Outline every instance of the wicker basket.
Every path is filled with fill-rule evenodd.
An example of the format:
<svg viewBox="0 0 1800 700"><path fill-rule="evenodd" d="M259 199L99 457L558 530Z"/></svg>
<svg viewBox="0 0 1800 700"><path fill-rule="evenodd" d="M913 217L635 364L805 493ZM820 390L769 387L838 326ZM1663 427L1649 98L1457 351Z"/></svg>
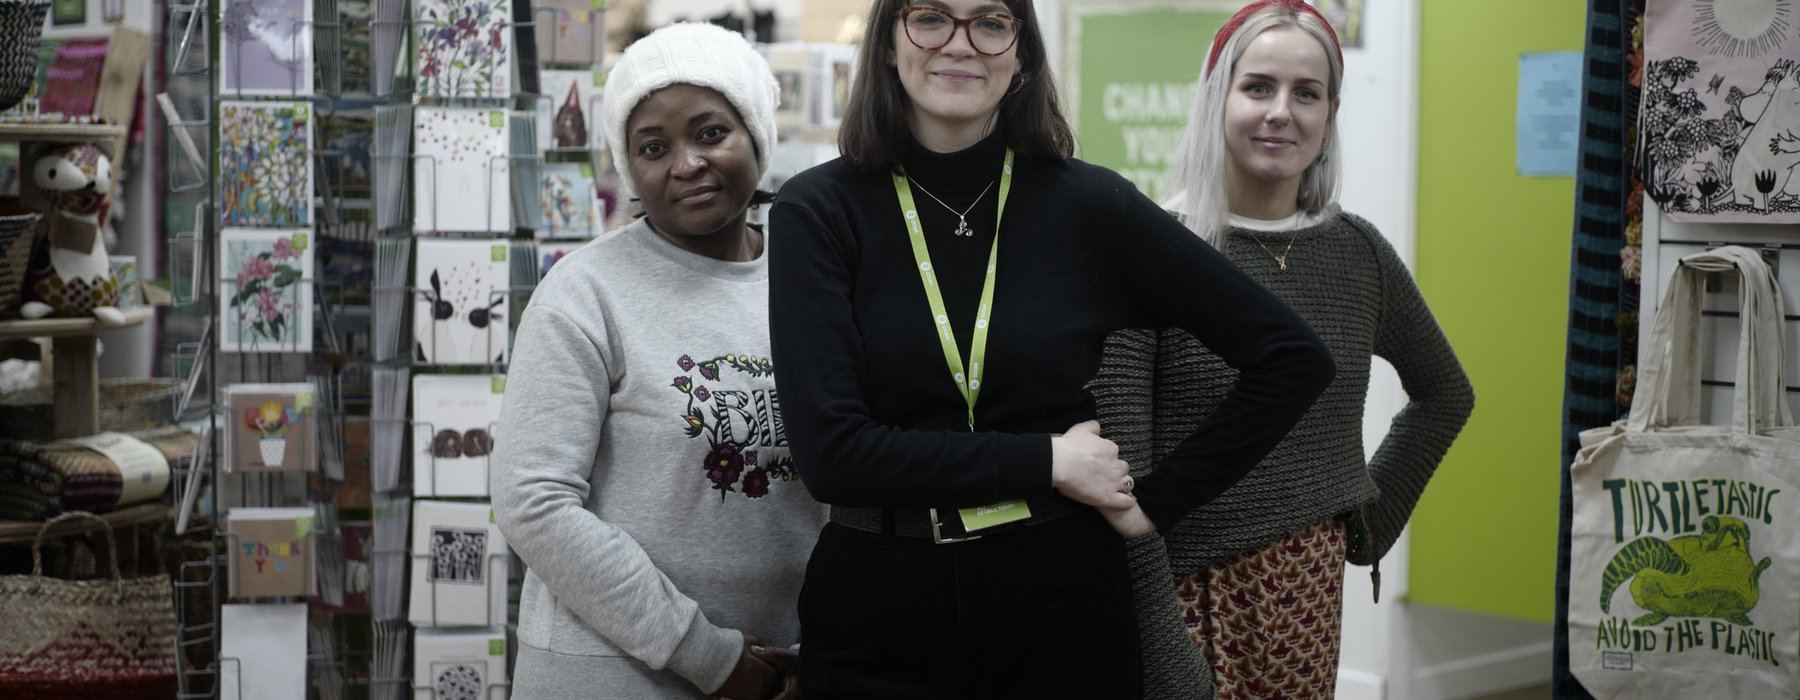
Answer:
<svg viewBox="0 0 1800 700"><path fill-rule="evenodd" d="M124 431L174 423L174 396L177 386L173 379L109 379L101 381L99 387L99 426L101 431ZM46 441L54 439L51 386L39 386L28 389L0 394L0 438Z"/></svg>

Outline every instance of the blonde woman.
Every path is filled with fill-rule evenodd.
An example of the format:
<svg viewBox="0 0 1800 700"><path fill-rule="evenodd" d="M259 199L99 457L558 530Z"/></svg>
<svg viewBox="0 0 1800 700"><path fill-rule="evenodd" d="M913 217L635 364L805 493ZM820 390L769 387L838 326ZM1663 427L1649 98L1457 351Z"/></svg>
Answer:
<svg viewBox="0 0 1800 700"><path fill-rule="evenodd" d="M1336 379L1290 433L1246 478L1160 533L1161 548L1147 538L1134 544L1148 698L1196 697L1212 682L1221 698L1331 697L1336 679L1344 563L1376 564L1402 530L1427 482L1472 411L1473 393L1458 360L1399 257L1374 226L1336 206L1339 172L1337 114L1343 82L1343 59L1334 31L1318 12L1300 0L1259 0L1242 9L1219 31L1212 44L1176 168L1177 199L1168 204L1196 234L1298 311L1323 337L1338 367ZM1096 389L1103 426L1138 475L1154 475L1177 442L1225 399L1239 373L1188 333L1176 330L1121 333L1110 339ZM1393 364L1410 399L1372 459L1365 460L1361 436L1372 355ZM1166 642L1184 637L1200 648L1205 659Z"/></svg>

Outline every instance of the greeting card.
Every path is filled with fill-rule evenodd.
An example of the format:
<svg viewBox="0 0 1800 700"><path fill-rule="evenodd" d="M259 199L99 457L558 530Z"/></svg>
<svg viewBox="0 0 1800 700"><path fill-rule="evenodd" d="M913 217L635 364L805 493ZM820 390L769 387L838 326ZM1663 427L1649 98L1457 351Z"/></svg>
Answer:
<svg viewBox="0 0 1800 700"><path fill-rule="evenodd" d="M500 417L505 381L504 375L421 375L414 378L413 435L414 494L418 496L484 496L488 495L489 459L497 439L496 428Z"/></svg>
<svg viewBox="0 0 1800 700"><path fill-rule="evenodd" d="M512 41L512 12L510 0L416 0L414 34L417 57L417 94L424 97L504 98L511 96L509 79L513 68L509 63Z"/></svg>
<svg viewBox="0 0 1800 700"><path fill-rule="evenodd" d="M312 0L223 0L220 12L220 92L227 96L250 95L276 95L291 96L310 95L313 91L313 38L311 29L313 4Z"/></svg>
<svg viewBox="0 0 1800 700"><path fill-rule="evenodd" d="M504 628L484 628L464 631L422 629L415 635L413 692L416 700L483 700L490 697L489 691L506 681L506 644Z"/></svg>
<svg viewBox="0 0 1800 700"><path fill-rule="evenodd" d="M370 594L373 578L370 555L373 551L373 523L366 521L344 522L340 528L343 560L341 570L343 581L343 604L338 606L327 605L326 609L332 612L349 613L366 613L370 611Z"/></svg>
<svg viewBox="0 0 1800 700"><path fill-rule="evenodd" d="M223 270L219 349L225 352L310 352L312 348L314 299L312 287L314 260L307 230L268 230L226 228L221 232L219 262Z"/></svg>
<svg viewBox="0 0 1800 700"><path fill-rule="evenodd" d="M539 191L542 220L536 233L539 238L591 238L599 234L603 219L592 166L586 163L550 163L544 165L541 185Z"/></svg>
<svg viewBox="0 0 1800 700"><path fill-rule="evenodd" d="M310 104L302 102L224 102L220 104L219 184L221 217L226 226L305 226L312 223L313 185L312 152L313 136Z"/></svg>
<svg viewBox="0 0 1800 700"><path fill-rule="evenodd" d="M415 113L414 154L414 229L419 232L460 231L507 232L511 230L508 111L501 109L454 107L418 107Z"/></svg>
<svg viewBox="0 0 1800 700"><path fill-rule="evenodd" d="M538 262L538 276L540 281L547 276L552 268L567 255L584 246L587 242L567 242L563 243L551 242L539 242L536 247L536 254Z"/></svg>
<svg viewBox="0 0 1800 700"><path fill-rule="evenodd" d="M296 471L313 471L317 470L315 397L313 385L306 383L285 384L236 384L225 387L226 405L231 422L227 434L225 470L235 472Z"/></svg>
<svg viewBox="0 0 1800 700"><path fill-rule="evenodd" d="M221 700L304 700L307 689L307 606L303 604L275 605L223 605L220 612L219 687Z"/></svg>
<svg viewBox="0 0 1800 700"><path fill-rule="evenodd" d="M537 101L537 118L540 143L554 150L601 150L604 146L604 131L600 119L601 82L604 74L598 71L544 70L542 74L543 98Z"/></svg>
<svg viewBox="0 0 1800 700"><path fill-rule="evenodd" d="M316 577L312 538L315 514L311 508L234 508L227 515L229 553L228 594L235 598L257 598L313 595L316 591Z"/></svg>
<svg viewBox="0 0 1800 700"><path fill-rule="evenodd" d="M434 501L416 501L414 510L412 548L412 579L409 619L416 627L488 626L505 624L508 616L506 600L509 552L503 535L494 523L489 504Z"/></svg>
<svg viewBox="0 0 1800 700"><path fill-rule="evenodd" d="M414 334L416 360L438 364L485 364L505 362L509 336L507 307L510 293L509 245L502 240L419 240L415 273Z"/></svg>
<svg viewBox="0 0 1800 700"><path fill-rule="evenodd" d="M541 59L544 63L590 65L599 64L603 58L602 49L604 44L606 11L603 3L596 3L592 0L535 0L534 18L537 24L537 41Z"/></svg>

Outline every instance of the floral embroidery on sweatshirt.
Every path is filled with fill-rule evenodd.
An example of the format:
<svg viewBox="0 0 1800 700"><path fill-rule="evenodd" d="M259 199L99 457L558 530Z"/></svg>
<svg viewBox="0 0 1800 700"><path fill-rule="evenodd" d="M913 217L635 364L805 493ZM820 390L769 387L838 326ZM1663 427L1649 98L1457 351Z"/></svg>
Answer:
<svg viewBox="0 0 1800 700"><path fill-rule="evenodd" d="M774 372L771 360L747 355L728 354L698 361L685 354L675 362L683 374L675 377L670 386L687 397L686 411L681 416L688 439L705 438L709 447L700 468L711 489L718 491L722 502L733 492L754 499L768 495L772 482L791 482L800 479L790 456L783 449L777 457L764 455L773 448L786 448L787 442L780 418L778 397L773 389L734 390L724 383L726 374L734 372L749 378L771 378Z"/></svg>

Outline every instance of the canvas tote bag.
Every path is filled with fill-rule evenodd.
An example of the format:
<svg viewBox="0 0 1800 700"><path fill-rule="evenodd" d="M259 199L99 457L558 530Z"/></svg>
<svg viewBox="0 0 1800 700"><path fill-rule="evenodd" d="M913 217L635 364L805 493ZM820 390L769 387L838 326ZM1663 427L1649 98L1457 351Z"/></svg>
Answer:
<svg viewBox="0 0 1800 700"><path fill-rule="evenodd" d="M1796 658L1800 617L1800 435L1783 392L1782 299L1772 273L1758 254L1743 247L1725 247L1683 258L1668 286L1641 364L1637 394L1628 419L1581 434L1582 448L1570 470L1573 499L1568 630L1571 671L1596 698L1800 698L1800 658ZM1700 401L1700 317L1705 275L1735 269L1739 272L1741 325L1731 426L1703 425Z"/></svg>

